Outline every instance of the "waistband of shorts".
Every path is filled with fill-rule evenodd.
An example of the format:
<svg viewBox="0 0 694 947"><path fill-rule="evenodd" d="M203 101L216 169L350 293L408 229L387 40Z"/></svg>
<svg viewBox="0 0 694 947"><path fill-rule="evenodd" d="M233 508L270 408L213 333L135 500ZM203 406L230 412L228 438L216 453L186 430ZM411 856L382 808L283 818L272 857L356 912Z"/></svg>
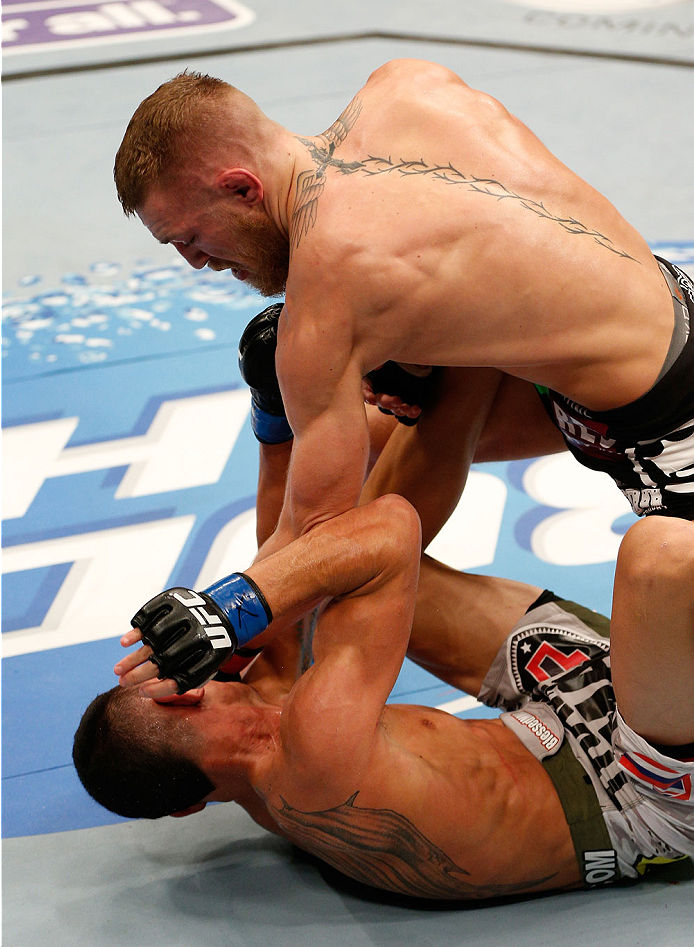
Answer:
<svg viewBox="0 0 694 947"><path fill-rule="evenodd" d="M658 263L662 273L665 277L674 299L682 303L687 309L690 314L694 303L694 283L690 277L681 268L669 261L659 256L654 254L654 258Z"/></svg>
<svg viewBox="0 0 694 947"><path fill-rule="evenodd" d="M677 359L647 392L631 403L605 411L586 411L588 417L605 424L615 432L621 427L637 423L641 432L639 439L651 437L647 429L654 424L657 431L651 435L656 437L663 433L659 428L665 414L671 432L677 426L690 420L694 403L694 386L692 382L692 370L694 366L694 333L692 323L694 316L694 286L686 274L668 261L655 257L671 291L676 319L682 317L687 320L686 339ZM674 295L673 284L679 287L679 299Z"/></svg>
<svg viewBox="0 0 694 947"><path fill-rule="evenodd" d="M551 779L561 803L570 831L584 886L589 888L614 883L621 879L617 853L614 849L599 801L589 775L574 754L566 736L559 752L540 761Z"/></svg>

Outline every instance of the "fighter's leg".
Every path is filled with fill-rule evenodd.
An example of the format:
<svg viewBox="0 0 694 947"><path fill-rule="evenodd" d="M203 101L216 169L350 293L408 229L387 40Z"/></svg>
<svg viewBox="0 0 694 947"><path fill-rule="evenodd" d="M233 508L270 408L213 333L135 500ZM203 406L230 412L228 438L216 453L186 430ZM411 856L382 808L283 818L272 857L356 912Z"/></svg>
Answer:
<svg viewBox="0 0 694 947"><path fill-rule="evenodd" d="M555 453L566 449L566 445L559 430L550 419L533 384L523 379L504 373L479 441L473 462L486 462L521 459ZM411 406L402 403L400 397L385 395L374 395L365 385L364 396L368 404L377 405L395 414L409 414ZM395 419L391 413L390 420L394 425ZM430 408L422 417L430 413Z"/></svg>
<svg viewBox="0 0 694 947"><path fill-rule="evenodd" d="M426 556L422 557L414 621L407 653L413 661L453 686L476 696L493 661L507 636L541 592L541 588L510 580L458 572Z"/></svg>
<svg viewBox="0 0 694 947"><path fill-rule="evenodd" d="M649 742L673 746L694 743L694 522L666 517L649 517L634 524L624 538L617 561L611 629L612 670L615 693L621 715L630 727Z"/></svg>
<svg viewBox="0 0 694 947"><path fill-rule="evenodd" d="M567 449L560 431L548 416L534 385L522 379L504 374L477 445L474 462L486 462L521 459L555 453Z"/></svg>

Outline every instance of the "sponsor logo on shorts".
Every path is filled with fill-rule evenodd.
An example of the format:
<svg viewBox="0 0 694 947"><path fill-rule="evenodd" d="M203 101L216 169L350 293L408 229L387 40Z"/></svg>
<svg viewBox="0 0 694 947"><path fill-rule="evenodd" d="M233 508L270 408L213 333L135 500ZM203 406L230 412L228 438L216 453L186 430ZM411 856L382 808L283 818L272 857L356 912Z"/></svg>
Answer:
<svg viewBox="0 0 694 947"><path fill-rule="evenodd" d="M589 411L581 405L574 401L569 399L564 399L566 406L573 412L584 417L589 417Z"/></svg>
<svg viewBox="0 0 694 947"><path fill-rule="evenodd" d="M527 711L519 711L511 714L516 720L536 736L541 744L546 750L550 751L556 748L560 741L556 734L555 734L533 714Z"/></svg>
<svg viewBox="0 0 694 947"><path fill-rule="evenodd" d="M600 654L609 650L609 643L600 639L590 639L584 634L566 629L554 629L550 626L536 626L515 641L512 651L512 662L513 672L519 689L528 693L538 685L573 671Z"/></svg>
<svg viewBox="0 0 694 947"><path fill-rule="evenodd" d="M663 500L662 493L660 488L645 488L640 490L631 488L623 488L623 493L630 504L634 513L640 515L648 511L662 509L664 505Z"/></svg>
<svg viewBox="0 0 694 947"><path fill-rule="evenodd" d="M590 660L591 654L576 647L568 654L558 649L547 641L543 641L526 664L525 668L539 684L552 677L570 670Z"/></svg>
<svg viewBox="0 0 694 947"><path fill-rule="evenodd" d="M616 879L617 875L617 858L615 850L597 850L593 851L584 851L583 856L583 873L586 884L606 884Z"/></svg>
<svg viewBox="0 0 694 947"><path fill-rule="evenodd" d="M678 284L694 303L694 284L683 271L676 269L676 279ZM688 313L685 309L685 317L687 324L687 328L689 328L689 318Z"/></svg>
<svg viewBox="0 0 694 947"><path fill-rule="evenodd" d="M680 772L637 752L623 753L619 760L620 765L639 782L646 785L659 794L683 801L691 800L692 785L691 774Z"/></svg>
<svg viewBox="0 0 694 947"><path fill-rule="evenodd" d="M613 460L619 455L615 449L616 440L607 436L607 425L592 419L580 419L573 414L568 413L568 404L564 401L564 408L554 399L552 405L556 425L558 426L566 440L588 455Z"/></svg>

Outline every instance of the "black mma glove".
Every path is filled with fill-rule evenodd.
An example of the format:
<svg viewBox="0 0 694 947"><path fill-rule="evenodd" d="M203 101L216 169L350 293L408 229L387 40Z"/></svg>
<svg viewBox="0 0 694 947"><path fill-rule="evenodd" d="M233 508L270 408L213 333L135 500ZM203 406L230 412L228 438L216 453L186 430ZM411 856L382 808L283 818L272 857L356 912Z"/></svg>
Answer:
<svg viewBox="0 0 694 947"><path fill-rule="evenodd" d="M399 397L403 403L412 406L418 406L423 409L428 406L433 396L439 372L435 367L427 376L414 375L393 361L388 361L379 368L368 373L366 377L370 382L374 394L386 394ZM415 425L419 419L399 415L397 419L400 423L410 426ZM392 414L388 409L378 407L383 413Z"/></svg>
<svg viewBox="0 0 694 947"><path fill-rule="evenodd" d="M159 679L171 678L178 684L178 694L201 686L213 677L222 665L227 664L238 648L242 648L272 622L272 613L261 591L250 578L241 573L233 573L199 593L185 588L173 588L159 594L144 605L131 620L132 626L140 629L143 643L151 646L153 653L149 660L159 668Z"/></svg>
<svg viewBox="0 0 694 947"><path fill-rule="evenodd" d="M270 306L251 320L244 331L239 344L239 367L243 378L250 388L252 397L251 423L254 434L259 441L266 444L284 443L294 436L286 417L275 368L275 355L277 343L277 327L283 303L277 303Z"/></svg>

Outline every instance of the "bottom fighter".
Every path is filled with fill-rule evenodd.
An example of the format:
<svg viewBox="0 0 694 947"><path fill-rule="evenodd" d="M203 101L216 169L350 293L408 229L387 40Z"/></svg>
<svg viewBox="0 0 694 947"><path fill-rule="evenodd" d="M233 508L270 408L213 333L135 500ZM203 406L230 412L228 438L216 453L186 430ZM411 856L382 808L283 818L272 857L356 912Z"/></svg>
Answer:
<svg viewBox="0 0 694 947"><path fill-rule="evenodd" d="M123 685L95 699L86 712L75 737L74 761L85 788L102 804L128 818L191 814L213 801L236 801L259 823L359 881L408 896L439 899L485 898L597 885L638 878L649 865L694 855L694 524L679 519L651 518L634 524L623 541L617 563L610 645L607 620L579 606L518 582L459 573L424 557L420 571L420 518L407 500L390 494L323 523L284 549L202 594L172 589L180 609L198 609L213 634L269 642L241 683L210 682L195 688L198 671L179 643L160 596L154 610L143 609L138 618L160 667L147 660L153 652L146 645L120 663ZM428 707L386 703L408 649L410 656L445 681L504 711L498 719L463 720ZM320 602L324 605L314 636L314 663L299 677L292 672L292 639L279 627Z"/></svg>

